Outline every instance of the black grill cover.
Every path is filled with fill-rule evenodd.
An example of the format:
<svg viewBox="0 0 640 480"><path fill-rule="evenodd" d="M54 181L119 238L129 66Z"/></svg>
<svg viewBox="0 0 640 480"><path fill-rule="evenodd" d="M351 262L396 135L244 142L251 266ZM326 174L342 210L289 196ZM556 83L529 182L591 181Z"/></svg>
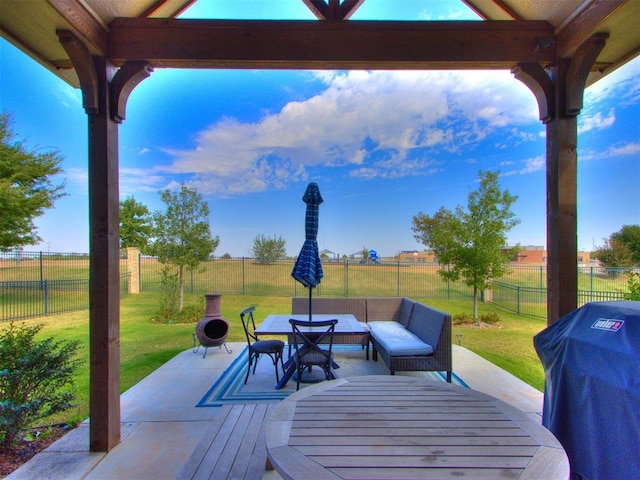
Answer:
<svg viewBox="0 0 640 480"><path fill-rule="evenodd" d="M640 302L632 301L589 303L562 318L534 337L534 345L545 369L545 391L543 413L543 425L555 435L566 450L571 466L572 478L597 479L640 479Z"/></svg>

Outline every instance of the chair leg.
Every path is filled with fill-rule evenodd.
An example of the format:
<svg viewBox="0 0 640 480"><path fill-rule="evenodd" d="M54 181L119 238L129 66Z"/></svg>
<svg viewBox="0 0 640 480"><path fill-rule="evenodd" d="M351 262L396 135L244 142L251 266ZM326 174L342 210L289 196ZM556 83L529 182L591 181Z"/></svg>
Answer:
<svg viewBox="0 0 640 480"><path fill-rule="evenodd" d="M249 353L248 363L247 372L245 377L245 381L244 382L246 386L248 379L248 378L251 371L252 361L252 355L253 354Z"/></svg>
<svg viewBox="0 0 640 480"><path fill-rule="evenodd" d="M253 373L255 376L255 370L256 372L257 365L259 358L260 353L256 353L255 356L255 361L253 369Z"/></svg>

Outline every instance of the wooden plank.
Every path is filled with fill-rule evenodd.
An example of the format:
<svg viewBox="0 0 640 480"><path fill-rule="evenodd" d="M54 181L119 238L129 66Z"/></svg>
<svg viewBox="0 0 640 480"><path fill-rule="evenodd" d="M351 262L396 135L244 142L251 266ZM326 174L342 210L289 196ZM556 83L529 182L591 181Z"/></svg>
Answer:
<svg viewBox="0 0 640 480"><path fill-rule="evenodd" d="M253 478L260 480L262 477L267 459L266 448L262 450L263 455L261 459L262 469L251 476L248 475L249 463L253 456L257 454L256 450L256 446L261 430L263 431L264 420L269 406L269 404L257 404L254 410L247 428L243 436L232 465L226 478L231 479L246 479Z"/></svg>
<svg viewBox="0 0 640 480"><path fill-rule="evenodd" d="M210 448L212 441L215 439L224 423L224 418L228 415L231 410L231 405L224 405L220 411L220 421L218 421L218 417L210 422L203 436L180 471L177 478L180 480L185 479L192 479Z"/></svg>
<svg viewBox="0 0 640 480"><path fill-rule="evenodd" d="M391 429L386 427L372 428L356 428L352 427L343 429L309 428L297 430L291 429L291 436L300 436L304 437L311 436L360 436L373 435L389 437L398 436L413 436L422 437L426 435L431 436L459 436L463 434L467 436L494 436L499 437L508 436L527 436L519 429L515 430L520 435L514 435L514 429L494 429L490 428L462 429L459 430L443 428L429 428L431 429L417 428Z"/></svg>
<svg viewBox="0 0 640 480"><path fill-rule="evenodd" d="M532 458L540 447L533 445L524 446L506 445L488 445L456 445L448 446L436 445L432 446L400 445L393 446L383 445L385 454L399 457L407 456L512 456ZM310 456L360 456L375 455L381 451L381 445L364 445L342 446L338 449L333 445L305 445L296 447L297 452Z"/></svg>
<svg viewBox="0 0 640 480"><path fill-rule="evenodd" d="M520 477L523 469L490 469L458 468L454 469L448 468L421 469L413 468L405 468L401 469L393 468L381 468L369 469L365 467L359 467L357 468L336 468L332 470L342 478L348 478L354 480L368 480L372 478L381 479L414 479L418 478L425 479L466 478L477 480L516 479Z"/></svg>
<svg viewBox="0 0 640 480"><path fill-rule="evenodd" d="M340 430L346 428L392 428L396 429L419 428L429 429L436 428L444 428L452 430L486 428L496 428L509 429L513 431L522 431L506 418L501 421L493 420L467 420L446 418L438 420L423 420L417 419L412 421L411 419L397 420L380 420L376 418L372 418L369 420L364 419L351 421L347 420L339 421L312 421L294 422L292 430L292 435L301 430L316 428L336 430Z"/></svg>
<svg viewBox="0 0 640 480"><path fill-rule="evenodd" d="M310 455L305 457L329 469L344 467L359 467L363 465L378 468L432 468L437 467L460 468L506 468L525 469L531 457L490 456L486 457L474 456L457 456L425 455L409 456L377 455L373 456L367 455L361 457L353 456L324 456Z"/></svg>
<svg viewBox="0 0 640 480"><path fill-rule="evenodd" d="M226 443L235 426L236 421L240 418L243 410L243 405L234 405L223 420L222 425L211 440L209 447L197 470L193 474L192 478L196 480L209 479L209 474L215 467Z"/></svg>
<svg viewBox="0 0 640 480"><path fill-rule="evenodd" d="M215 466L210 472L209 479L214 480L225 478L231 470L237 454L241 446L244 439L245 433L249 427L253 415L258 405L252 405L243 405L242 412L233 427L231 434L227 437L226 442L220 453L218 460Z"/></svg>
<svg viewBox="0 0 640 480"><path fill-rule="evenodd" d="M544 21L467 21L421 22L351 21L251 21L136 18L117 18L109 24L109 56L117 63L129 60L146 60L156 67L211 68L367 68L455 69L466 68L494 68L509 69L518 63L552 63L555 59L555 48L541 49L533 48L538 38L554 38L553 25ZM340 48L326 48L333 44Z"/></svg>
<svg viewBox="0 0 640 480"><path fill-rule="evenodd" d="M264 419L261 424L260 428L249 463L245 477L246 479L250 480L255 479L259 480L263 477L267 460L266 437L266 429L267 421L276 407L277 404L268 404Z"/></svg>
<svg viewBox="0 0 640 480"><path fill-rule="evenodd" d="M380 437L368 436L318 436L316 437L291 437L289 441L289 446L330 445L334 446L369 445L406 446L430 446L437 445L441 446L480 445L488 445L492 444L506 446L538 446L537 442L529 437L512 437L476 436L472 437L464 436L430 437L426 436L420 437L412 436L414 437L396 436L394 437L386 436L383 441Z"/></svg>

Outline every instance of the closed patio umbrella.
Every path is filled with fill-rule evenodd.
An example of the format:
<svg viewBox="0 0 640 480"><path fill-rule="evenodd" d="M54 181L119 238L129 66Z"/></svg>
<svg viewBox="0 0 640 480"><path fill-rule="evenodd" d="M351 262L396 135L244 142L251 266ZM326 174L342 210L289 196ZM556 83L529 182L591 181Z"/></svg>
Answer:
<svg viewBox="0 0 640 480"><path fill-rule="evenodd" d="M317 240L319 213L319 206L323 201L317 184L312 182L308 184L306 191L302 199L306 204L305 227L305 241L297 259L291 275L296 280L309 289L309 320L311 320L312 310L312 289L319 284L323 276L323 272L317 244Z"/></svg>

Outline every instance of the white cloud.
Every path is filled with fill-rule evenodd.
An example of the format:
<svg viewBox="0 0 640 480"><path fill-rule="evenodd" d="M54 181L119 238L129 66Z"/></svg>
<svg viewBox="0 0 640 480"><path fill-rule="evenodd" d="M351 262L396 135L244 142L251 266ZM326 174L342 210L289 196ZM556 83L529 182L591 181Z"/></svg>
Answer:
<svg viewBox="0 0 640 480"><path fill-rule="evenodd" d="M423 150L436 153L457 151L463 146L477 143L491 133L508 126L515 130L520 125L538 124L537 107L532 93L508 72L500 71L478 72L455 71L403 72L379 72L351 71L347 72L317 72L317 77L325 83L326 89L306 100L289 102L277 113L268 115L254 123L244 123L232 118L226 118L195 135L195 148L187 150L164 150L175 159L163 172L189 175L188 182L196 185L203 194L233 195L272 188L283 188L291 182L306 180L310 169L320 166L354 167L351 176L362 178L377 176L392 178L413 174L422 176L432 168L431 162L414 160L425 155Z"/></svg>
<svg viewBox="0 0 640 480"><path fill-rule="evenodd" d="M592 115L584 115L578 118L578 133L582 133L597 129L599 130L611 127L615 122L615 109L611 108L606 116L603 116L601 112L597 112Z"/></svg>
<svg viewBox="0 0 640 480"><path fill-rule="evenodd" d="M500 165L503 166L516 167L512 169L503 173L504 176L519 175L524 175L540 171L545 169L546 165L546 160L545 156L541 155L523 160L522 162L504 162ZM519 163L525 164L521 167L518 167Z"/></svg>
<svg viewBox="0 0 640 480"><path fill-rule="evenodd" d="M631 142L620 146L612 146L605 152L605 156L609 157L612 156L625 156L637 154L640 154L640 143L635 142L635 143Z"/></svg>

